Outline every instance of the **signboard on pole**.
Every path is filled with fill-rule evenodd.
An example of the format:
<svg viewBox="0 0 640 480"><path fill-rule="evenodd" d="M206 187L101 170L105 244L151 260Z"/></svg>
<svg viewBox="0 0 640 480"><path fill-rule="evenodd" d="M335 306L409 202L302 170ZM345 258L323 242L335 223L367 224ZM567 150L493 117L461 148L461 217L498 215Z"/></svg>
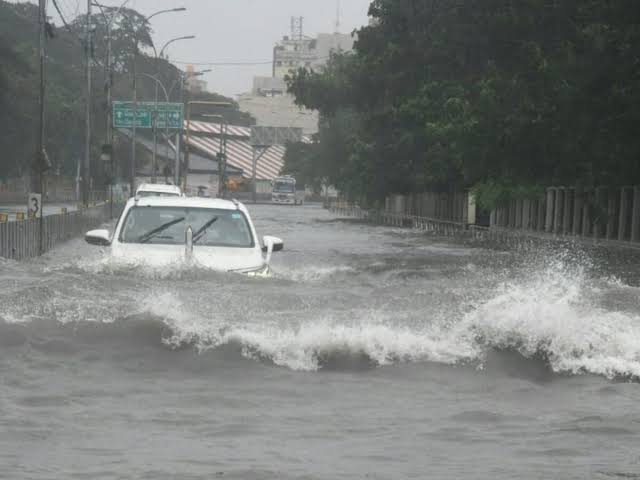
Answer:
<svg viewBox="0 0 640 480"><path fill-rule="evenodd" d="M258 147L263 147L275 145L285 145L289 142L300 142L302 139L302 128L286 127L253 126L251 129L251 137L250 141L251 145Z"/></svg>
<svg viewBox="0 0 640 480"><path fill-rule="evenodd" d="M42 209L41 194L37 193L30 193L28 197L28 218L42 218Z"/></svg>
<svg viewBox="0 0 640 480"><path fill-rule="evenodd" d="M138 102L135 108L133 102L118 101L113 103L113 126L116 128L132 128L134 125L134 109L135 111L135 128L150 129L154 127L160 129L182 129L184 124L184 106L182 103L152 102Z"/></svg>

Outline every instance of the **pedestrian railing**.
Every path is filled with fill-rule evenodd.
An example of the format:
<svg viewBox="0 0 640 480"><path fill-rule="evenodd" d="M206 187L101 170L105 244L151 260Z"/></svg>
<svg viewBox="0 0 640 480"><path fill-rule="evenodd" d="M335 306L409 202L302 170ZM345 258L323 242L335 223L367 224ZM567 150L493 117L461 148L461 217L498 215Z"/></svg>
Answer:
<svg viewBox="0 0 640 480"><path fill-rule="evenodd" d="M0 257L17 260L23 260L35 257L50 250L58 244L83 234L87 231L100 225L110 219L112 210L110 204L106 203L76 211L46 216L42 219L34 218L27 218L23 220L0 222ZM121 207L114 205L113 210L114 216L120 213ZM41 224L43 228L41 241L40 231Z"/></svg>

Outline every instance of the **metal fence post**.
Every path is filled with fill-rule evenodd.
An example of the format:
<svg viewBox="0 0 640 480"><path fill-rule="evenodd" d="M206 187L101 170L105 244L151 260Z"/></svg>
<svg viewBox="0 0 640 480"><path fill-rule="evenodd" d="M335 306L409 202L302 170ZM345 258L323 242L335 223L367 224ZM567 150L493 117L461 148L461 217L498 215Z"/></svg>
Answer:
<svg viewBox="0 0 640 480"><path fill-rule="evenodd" d="M633 201L632 216L631 237L631 241L636 242L640 242L640 186L636 186L633 190Z"/></svg>

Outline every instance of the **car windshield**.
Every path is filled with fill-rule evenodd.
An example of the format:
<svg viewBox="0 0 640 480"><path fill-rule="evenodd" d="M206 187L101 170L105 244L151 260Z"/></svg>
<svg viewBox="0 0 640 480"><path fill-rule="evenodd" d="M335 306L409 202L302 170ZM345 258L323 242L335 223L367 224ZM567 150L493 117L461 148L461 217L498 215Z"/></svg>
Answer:
<svg viewBox="0 0 640 480"><path fill-rule="evenodd" d="M119 240L123 243L177 245L185 243L185 232L188 226L192 228L194 236L194 244L198 246L219 246L239 248L250 248L255 245L249 224L246 217L241 211L205 208L167 207L145 207L141 206L130 209L122 227Z"/></svg>
<svg viewBox="0 0 640 480"><path fill-rule="evenodd" d="M180 195L176 193L164 192L146 191L142 191L137 193L138 198L139 197L175 197Z"/></svg>
<svg viewBox="0 0 640 480"><path fill-rule="evenodd" d="M295 189L295 187L293 183L289 182L276 182L274 188L274 192L283 193L293 193Z"/></svg>

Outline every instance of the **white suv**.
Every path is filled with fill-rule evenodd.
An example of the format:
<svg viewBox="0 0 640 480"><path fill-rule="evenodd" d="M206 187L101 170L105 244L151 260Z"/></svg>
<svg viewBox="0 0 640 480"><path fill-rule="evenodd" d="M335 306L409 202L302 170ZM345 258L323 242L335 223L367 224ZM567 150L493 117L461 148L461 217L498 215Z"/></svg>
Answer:
<svg viewBox="0 0 640 480"><path fill-rule="evenodd" d="M265 275L269 273L269 265L272 253L283 249L283 240L268 236L263 237L263 247L259 242L253 223L245 206L235 201L186 197L145 197L129 199L116 225L112 236L108 230L92 230L85 235L86 242L93 245L109 246L112 259L135 264L143 263L155 266L169 266L178 262L186 262L221 271L233 271L255 275Z"/></svg>
<svg viewBox="0 0 640 480"><path fill-rule="evenodd" d="M179 197L183 195L182 191L179 187L174 185L160 184L151 184L145 183L140 185L136 191L136 197L140 198L143 197L155 196L166 197Z"/></svg>

